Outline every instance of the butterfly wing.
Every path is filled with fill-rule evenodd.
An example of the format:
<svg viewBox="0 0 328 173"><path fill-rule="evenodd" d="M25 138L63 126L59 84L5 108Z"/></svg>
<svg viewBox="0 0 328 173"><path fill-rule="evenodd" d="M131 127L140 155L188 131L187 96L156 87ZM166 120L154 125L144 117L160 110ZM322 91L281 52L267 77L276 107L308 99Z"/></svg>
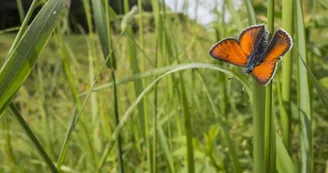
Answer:
<svg viewBox="0 0 328 173"><path fill-rule="evenodd" d="M275 73L277 67L277 63L281 60L281 57L285 55L290 49L292 46L292 39L289 35L288 33L281 29L279 29L274 35L268 47L262 56L263 58L262 62L257 66L253 69L252 75L261 85L265 85L269 83L273 77Z"/></svg>
<svg viewBox="0 0 328 173"><path fill-rule="evenodd" d="M239 37L239 41L240 45L246 54L248 56L252 54L258 47L258 45L260 42L264 33L265 33L265 28L263 24L259 25L254 25L247 28L241 33Z"/></svg>
<svg viewBox="0 0 328 173"><path fill-rule="evenodd" d="M245 53L241 47L236 39L231 38L227 38L217 43L210 49L209 53L213 58L227 62L228 62L237 66L243 67L246 66L247 61L247 57Z"/></svg>

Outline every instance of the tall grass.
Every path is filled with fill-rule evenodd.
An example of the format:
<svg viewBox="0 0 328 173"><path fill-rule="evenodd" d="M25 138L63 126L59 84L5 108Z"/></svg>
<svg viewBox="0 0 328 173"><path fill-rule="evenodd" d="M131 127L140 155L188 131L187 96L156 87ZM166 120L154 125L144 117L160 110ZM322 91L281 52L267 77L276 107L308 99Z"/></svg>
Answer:
<svg viewBox="0 0 328 173"><path fill-rule="evenodd" d="M325 94L325 73L319 82L315 77L317 71L310 68L324 69L326 64L320 63L320 58L309 56L315 54L308 43L308 31L318 34L313 28L318 24L305 20L309 9L298 0L257 2L248 0L242 3L240 8L235 7L234 1L224 0L222 8L214 10L218 18L211 24L204 27L195 22L203 20L199 16L193 20L179 13L171 11L164 5L165 1L150 0L152 11L145 11L143 7L147 1L137 0L138 11L130 7L129 1L117 1L122 14L116 14L111 6L102 1L82 1L89 32L81 31L82 35L74 36L69 34L64 22L60 18L65 7L63 0L48 0L32 23L29 21L35 8L40 4L33 2L11 47L7 47L9 53L0 73L0 109L4 114L1 120L0 134L5 140L5 153L0 147L0 157L7 159L0 163L0 172L20 172L34 172L38 170L56 172L231 172L239 173L244 172L323 172L325 150L316 151L312 147L316 145L324 146L323 139L325 126L318 119L325 123L328 100ZM260 86L252 77L244 75L239 68L231 66L224 62L216 62L207 55L207 51L215 42L227 37L236 37L246 26L267 22L267 29L271 34L280 26L293 36L294 42L294 52L283 57L274 80L267 86ZM187 11L193 4L185 1L183 10ZM192 9L201 10L201 0ZM291 121L291 115L298 115L299 121ZM312 84L317 91L319 99L312 93ZM230 21L224 21L229 12L231 16ZM324 55L326 48L319 47L320 52ZM4 111L7 106L14 117ZM241 86L245 86L244 94L240 93ZM316 11L311 10L311 21ZM325 7L317 5L318 12ZM282 25L280 25L280 11L282 15ZM278 8L280 1L284 10ZM46 51L38 60L42 50ZM215 26L215 32L208 28ZM44 49L49 39L51 43ZM37 64L35 74L32 69ZM283 70L280 82L281 65ZM19 121L11 121L15 117ZM4 29L1 34L9 31ZM22 127L24 133L20 133Z"/></svg>

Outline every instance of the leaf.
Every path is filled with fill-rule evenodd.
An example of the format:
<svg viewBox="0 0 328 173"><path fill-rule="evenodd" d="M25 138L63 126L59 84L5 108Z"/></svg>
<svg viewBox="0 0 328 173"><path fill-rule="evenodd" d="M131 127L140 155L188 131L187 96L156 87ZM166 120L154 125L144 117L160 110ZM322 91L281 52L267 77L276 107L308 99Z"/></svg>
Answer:
<svg viewBox="0 0 328 173"><path fill-rule="evenodd" d="M43 50L53 31L64 9L64 0L49 0L40 11L33 21L27 29L18 43L11 53L10 52L0 72L0 115L2 114L7 106L11 99L21 86L24 82L32 70L39 56Z"/></svg>

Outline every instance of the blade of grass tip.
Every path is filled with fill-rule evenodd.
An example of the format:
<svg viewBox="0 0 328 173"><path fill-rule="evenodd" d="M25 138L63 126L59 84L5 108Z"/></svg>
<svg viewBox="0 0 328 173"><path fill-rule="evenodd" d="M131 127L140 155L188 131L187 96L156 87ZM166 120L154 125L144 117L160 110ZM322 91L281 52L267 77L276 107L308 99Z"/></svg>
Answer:
<svg viewBox="0 0 328 173"><path fill-rule="evenodd" d="M278 135L280 134L276 134L276 151L277 149L276 161L277 169L279 173L296 173L296 170L291 158L288 153L287 149L286 149L280 136Z"/></svg>
<svg viewBox="0 0 328 173"><path fill-rule="evenodd" d="M256 173L261 173L265 172L265 147L264 142L265 138L264 129L265 119L264 114L265 116L265 87L259 85L257 81L253 78L252 79L252 101L253 123L253 127L254 131L253 138L253 172ZM247 0L246 3L248 15L248 19L249 25L253 25L257 23L256 22L254 10L250 1L251 0Z"/></svg>
<svg viewBox="0 0 328 173"><path fill-rule="evenodd" d="M306 41L304 27L304 22L302 8L300 0L295 0L295 11L296 15L294 15L296 22L296 30L297 50L301 57L304 57L303 62L298 59L298 101L298 112L300 120L300 129L301 135L300 133L301 153L301 173L308 173L312 172L313 168L312 142L312 114L311 105L310 88L308 76L307 71L305 67L302 63L307 63L306 52Z"/></svg>
<svg viewBox="0 0 328 173"><path fill-rule="evenodd" d="M146 87L143 91L131 105L127 110L123 116L119 124L115 129L112 135L110 140L107 144L105 149L101 157L101 159L98 165L98 172L100 172L103 167L105 162L117 139L119 134L121 133L121 131L130 117L132 112L146 93L161 79L166 76L170 74L184 70L196 68L203 68L215 70L225 73L228 75L233 75L231 72L213 65L209 64L199 64L193 63L195 64L186 64L178 66L174 67L176 68L171 69L164 74L163 74ZM239 81L247 87L248 87L247 83L244 82L246 81L242 81L237 77L239 76L235 76L238 81Z"/></svg>
<svg viewBox="0 0 328 173"><path fill-rule="evenodd" d="M44 149L41 144L38 140L37 138L29 127L25 120L24 120L22 116L13 103L10 103L9 107L11 112L15 117L18 121L26 133L31 140L37 150L52 173L57 173L59 172Z"/></svg>
<svg viewBox="0 0 328 173"><path fill-rule="evenodd" d="M275 122L275 116L272 109L273 104L272 101L273 100L272 95L272 82L270 82L266 87L266 94L265 99L266 97L265 106L265 169L267 173L275 173L276 169L276 146L275 137L276 133ZM268 17L268 29L269 33L273 33L274 31L274 0L268 0L267 19Z"/></svg>
<svg viewBox="0 0 328 173"><path fill-rule="evenodd" d="M28 76L51 35L64 9L64 0L49 0L40 11L19 41L16 46L13 43L12 50L7 57L5 64L2 67L0 71L0 116L8 105L10 100L23 83Z"/></svg>
<svg viewBox="0 0 328 173"><path fill-rule="evenodd" d="M283 139L283 143L284 143L288 151L289 151L290 145L290 139L291 131L290 133L291 125L291 111L290 107L291 101L291 93L290 95L291 88L291 84L292 62L292 50L290 50L284 57L282 61L282 96L284 109L287 111L281 111L281 120L280 118ZM282 2L282 27L289 33L293 33L293 20L294 0L285 0L283 1Z"/></svg>

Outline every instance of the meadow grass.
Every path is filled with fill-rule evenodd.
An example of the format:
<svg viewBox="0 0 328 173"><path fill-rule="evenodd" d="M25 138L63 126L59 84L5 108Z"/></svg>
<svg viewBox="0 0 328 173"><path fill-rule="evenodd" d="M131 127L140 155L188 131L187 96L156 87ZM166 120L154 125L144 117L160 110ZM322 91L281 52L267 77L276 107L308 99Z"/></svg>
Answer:
<svg viewBox="0 0 328 173"><path fill-rule="evenodd" d="M205 27L181 14L171 11L163 5L163 1L151 0L153 12L141 11L142 1L138 0L139 12L131 9L127 0L123 1L124 15L118 15L113 12L111 7L99 1L82 1L89 32L95 27L95 32L85 33L81 27L81 35L67 34L65 24L68 13L63 0L48 0L33 22L29 22L34 9L40 4L35 0L27 13L17 34L8 34L9 29L0 33L0 56L3 63L0 73L0 106L1 114L0 137L0 159L0 172L153 172L236 172L277 172L281 173L306 172L322 172L326 169L327 139L325 131L328 125L327 72L328 66L322 57L326 56L328 43L319 39L328 37L323 31L328 25L324 25L318 16L325 17L328 5L321 1L313 2L321 5L314 5L297 0L257 2L248 0L242 3L239 9L234 9L234 2L230 0L222 1L222 10L212 11L218 16L217 20ZM294 46L291 53L283 57L276 76L268 86L261 86L251 77L243 74L243 69L215 60L208 55L208 51L214 43L225 37L237 36L247 26L264 22L269 32L273 33L277 28L282 27L294 38ZM224 21L226 15L231 15L230 21ZM24 17L24 12L20 6L20 15ZM132 26L138 26L138 30L134 31Z"/></svg>

